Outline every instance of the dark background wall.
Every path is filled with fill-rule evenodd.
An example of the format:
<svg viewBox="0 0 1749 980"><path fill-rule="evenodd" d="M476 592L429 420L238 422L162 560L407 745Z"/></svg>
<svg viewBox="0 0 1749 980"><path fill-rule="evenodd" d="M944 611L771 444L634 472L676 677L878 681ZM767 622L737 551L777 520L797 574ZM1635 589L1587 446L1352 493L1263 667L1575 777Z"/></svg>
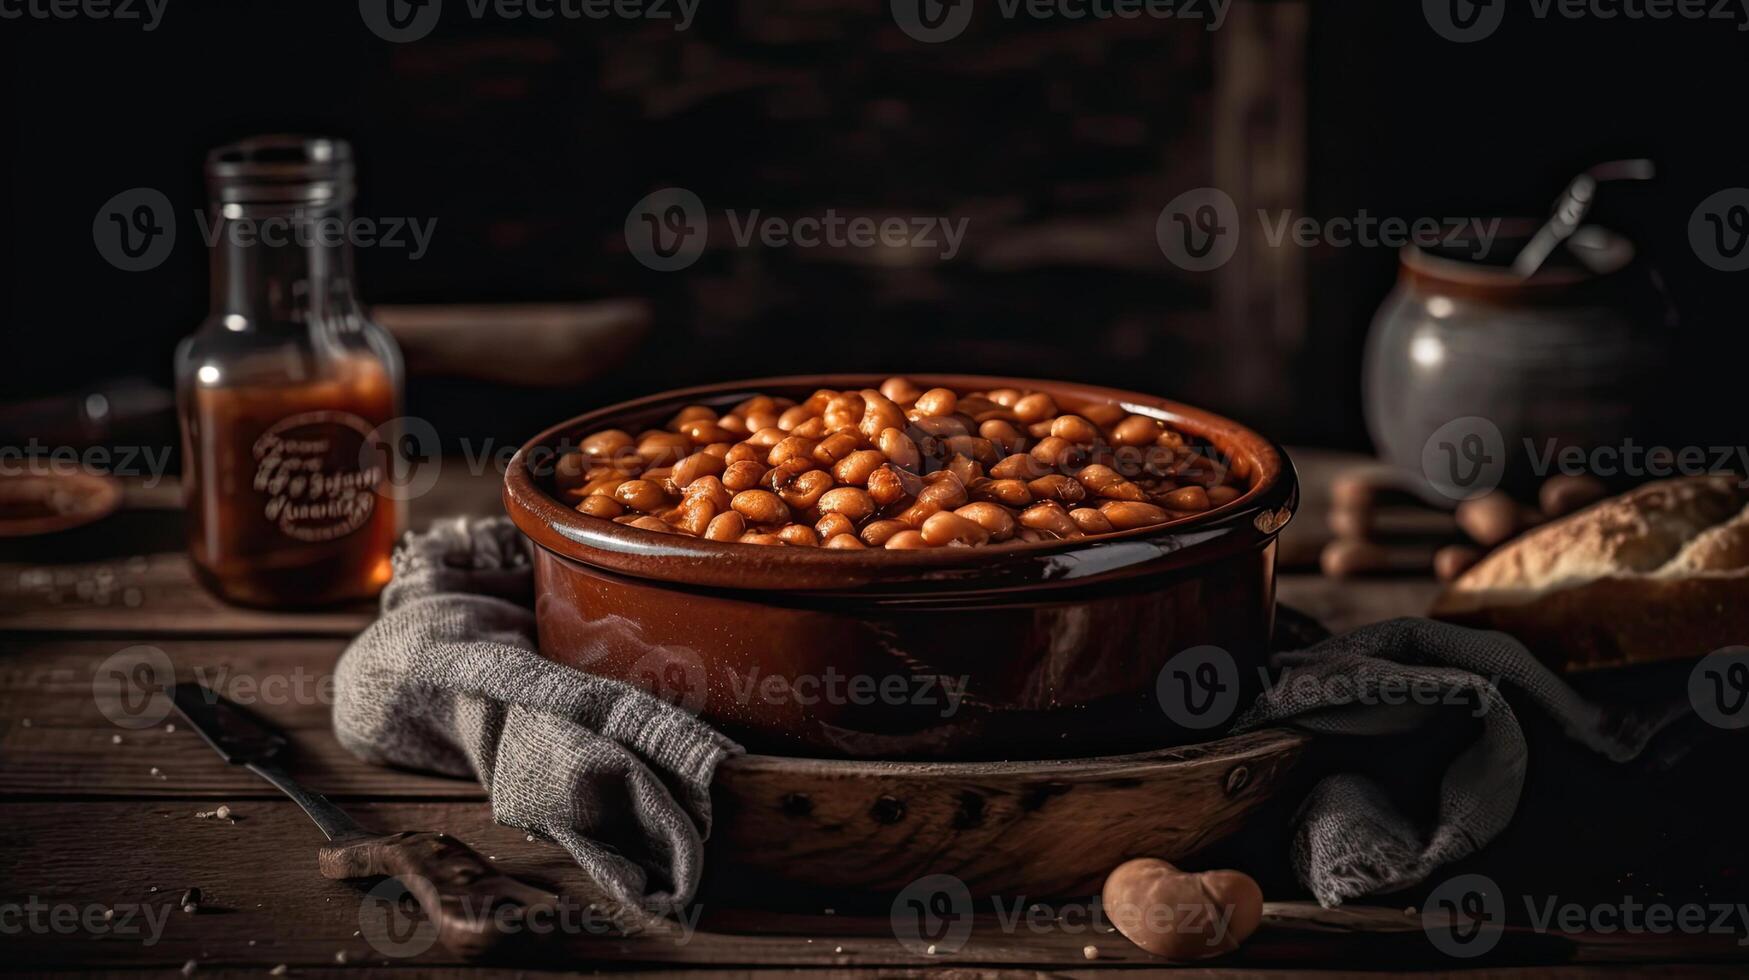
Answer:
<svg viewBox="0 0 1749 980"><path fill-rule="evenodd" d="M506 398L474 384L416 378L410 410L504 438L619 395L680 383L792 369L969 369L1105 380L1210 405L1290 439L1362 446L1358 356L1369 318L1395 277L1389 249L1319 247L1200 275L1173 268L1153 242L1154 218L1178 192L1213 184L1247 205L1290 206L1313 216L1540 214L1573 173L1609 157L1651 155L1662 169L1656 184L1611 189L1598 217L1632 235L1657 263L1682 314L1683 375L1668 397L1688 441L1735 436L1744 416L1737 390L1741 282L1700 263L1687 241L1688 216L1709 193L1749 182L1740 111L1749 35L1722 21L1536 20L1515 4L1496 36L1465 46L1440 39L1416 2L1237 3L1219 32L1180 20L1064 24L982 18L952 43L922 45L898 31L883 0L790 0L706 4L690 31L640 22L469 21L459 0L430 38L396 46L367 31L354 2L171 1L157 31L93 21L0 21L6 76L2 402L133 373L168 382L172 345L205 314L206 260L200 237L186 224L169 261L145 274L115 270L92 247L91 217L113 193L140 185L164 190L182 215L202 206L201 161L207 147L265 130L333 133L354 141L362 162L359 214L438 219L429 254L361 250L362 294L374 303L649 298L657 328L641 348L596 384ZM714 247L685 272L654 273L628 255L621 227L642 195L673 184L695 190L711 210L970 217L966 248L949 263L927 256Z"/></svg>

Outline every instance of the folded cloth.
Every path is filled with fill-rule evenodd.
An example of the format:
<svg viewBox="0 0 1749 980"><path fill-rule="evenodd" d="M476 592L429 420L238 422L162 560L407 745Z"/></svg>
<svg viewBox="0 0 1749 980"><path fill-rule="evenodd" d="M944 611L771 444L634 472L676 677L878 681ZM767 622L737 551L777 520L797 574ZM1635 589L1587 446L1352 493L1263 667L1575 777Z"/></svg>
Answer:
<svg viewBox="0 0 1749 980"><path fill-rule="evenodd" d="M1290 856L1297 876L1326 908L1363 895L1390 893L1422 882L1434 869L1472 854L1502 832L1514 814L1523 788L1528 757L1527 741L1505 693L1510 691L1549 716L1572 740L1616 762L1637 759L1659 732L1691 711L1685 698L1633 711L1606 710L1585 700L1510 636L1421 619L1404 618L1378 623L1272 659L1279 674L1235 725L1238 731L1284 726L1316 735L1395 739L1395 745L1427 745L1430 766L1444 761L1433 754L1450 740L1433 737L1435 731L1455 735L1462 746L1441 775L1434 825L1426 828L1403 813L1379 781L1349 771L1319 781L1297 812Z"/></svg>
<svg viewBox="0 0 1749 980"><path fill-rule="evenodd" d="M381 617L352 643L339 661L333 721L341 745L368 761L478 779L488 791L496 819L561 843L612 899L665 915L693 898L711 820L709 786L718 762L741 749L691 714L640 690L545 661L536 652L531 570L526 543L507 518L446 520L406 538L394 556L394 577L382 596Z"/></svg>

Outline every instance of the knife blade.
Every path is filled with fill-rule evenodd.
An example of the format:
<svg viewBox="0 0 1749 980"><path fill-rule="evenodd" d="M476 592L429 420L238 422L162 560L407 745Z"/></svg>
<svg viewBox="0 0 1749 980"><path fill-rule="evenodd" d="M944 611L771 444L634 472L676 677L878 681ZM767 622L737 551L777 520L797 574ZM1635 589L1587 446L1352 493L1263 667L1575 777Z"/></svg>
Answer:
<svg viewBox="0 0 1749 980"><path fill-rule="evenodd" d="M530 907L556 908L558 896L502 872L466 844L442 832L421 831L380 834L366 830L332 801L296 782L277 761L289 744L284 736L253 714L197 682L177 683L171 690L172 703L189 724L226 761L254 772L290 798L312 819L330 841L318 851L318 868L325 877L336 879L388 876L397 878L418 901L437 930L436 940L458 955L475 959L495 950L510 935L529 936L522 927Z"/></svg>

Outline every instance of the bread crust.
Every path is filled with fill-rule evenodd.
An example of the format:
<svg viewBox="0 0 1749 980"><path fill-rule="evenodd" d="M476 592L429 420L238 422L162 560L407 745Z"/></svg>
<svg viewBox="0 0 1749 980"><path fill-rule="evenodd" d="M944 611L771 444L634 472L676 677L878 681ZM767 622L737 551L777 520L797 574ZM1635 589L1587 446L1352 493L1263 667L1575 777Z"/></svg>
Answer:
<svg viewBox="0 0 1749 980"><path fill-rule="evenodd" d="M1749 495L1736 476L1716 475L1654 482L1546 525L1503 546L1449 585L1435 603L1431 614L1436 618L1511 633L1552 665L1571 670L1702 655L1724 646L1749 643Z"/></svg>

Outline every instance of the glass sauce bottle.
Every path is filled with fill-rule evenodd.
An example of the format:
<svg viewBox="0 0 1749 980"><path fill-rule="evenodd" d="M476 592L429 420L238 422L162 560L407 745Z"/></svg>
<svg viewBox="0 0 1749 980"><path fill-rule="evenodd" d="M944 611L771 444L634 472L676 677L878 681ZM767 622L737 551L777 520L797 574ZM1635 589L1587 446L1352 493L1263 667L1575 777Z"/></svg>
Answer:
<svg viewBox="0 0 1749 980"><path fill-rule="evenodd" d="M390 579L390 555L404 519L390 471L402 381L400 356L391 336L363 316L353 292L350 246L345 239L354 188L350 147L340 140L264 136L221 148L208 155L206 172L213 212L205 218L211 238L212 313L177 350L176 369L190 553L200 579L219 596L239 604L274 607L321 605L373 597Z"/></svg>

